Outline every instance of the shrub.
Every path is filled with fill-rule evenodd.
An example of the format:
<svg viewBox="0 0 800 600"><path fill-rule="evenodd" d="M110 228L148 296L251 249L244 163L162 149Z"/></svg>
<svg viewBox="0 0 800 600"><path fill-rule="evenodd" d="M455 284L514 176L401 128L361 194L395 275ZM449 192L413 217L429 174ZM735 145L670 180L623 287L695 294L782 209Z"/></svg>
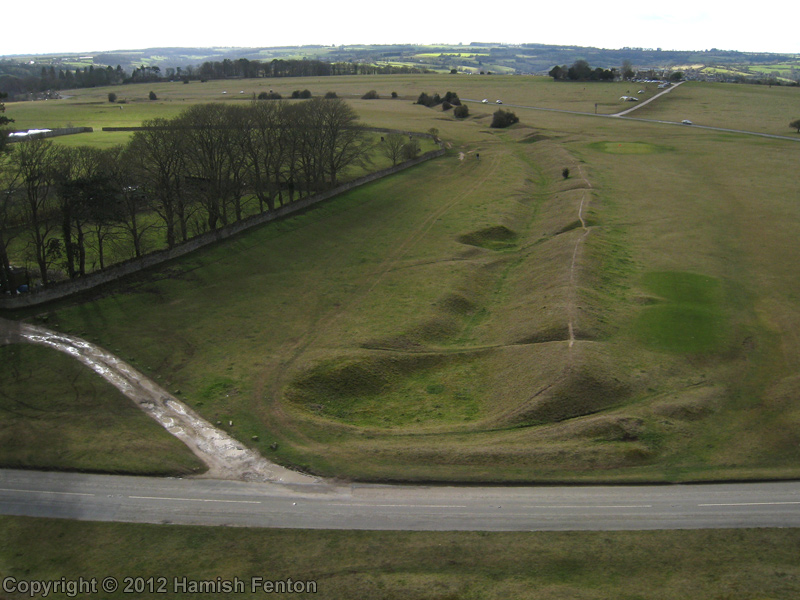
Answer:
<svg viewBox="0 0 800 600"><path fill-rule="evenodd" d="M569 168L564 168L562 171L562 176L564 179L568 179L570 175L570 171Z"/></svg>
<svg viewBox="0 0 800 600"><path fill-rule="evenodd" d="M453 92L448 91L444 97L444 102L448 102L454 106L457 106L461 104L460 100L457 94Z"/></svg>
<svg viewBox="0 0 800 600"><path fill-rule="evenodd" d="M379 97L378 93L374 90L371 90L362 96L362 99L378 99Z"/></svg>
<svg viewBox="0 0 800 600"><path fill-rule="evenodd" d="M455 108L453 113L455 117L461 119L465 118L469 116L469 108L465 105L460 105Z"/></svg>
<svg viewBox="0 0 800 600"><path fill-rule="evenodd" d="M268 100L283 99L280 93L269 91L271 92L263 92L259 93L258 98L260 100Z"/></svg>
<svg viewBox="0 0 800 600"><path fill-rule="evenodd" d="M416 104L427 106L429 107L433 105L433 100L427 93L423 92L419 96L416 102Z"/></svg>
<svg viewBox="0 0 800 600"><path fill-rule="evenodd" d="M397 92L393 91L391 94L391 97L394 99L396 99L398 96Z"/></svg>
<svg viewBox="0 0 800 600"><path fill-rule="evenodd" d="M149 100L157 100L157 96L156 96L155 92L151 91L149 93Z"/></svg>
<svg viewBox="0 0 800 600"><path fill-rule="evenodd" d="M446 111L453 108L453 106L450 102L444 101L442 104L442 110L445 111Z"/></svg>
<svg viewBox="0 0 800 600"><path fill-rule="evenodd" d="M408 160L416 158L419 154L421 150L419 142L416 138L411 138L408 142L404 144L401 150L401 153L404 159Z"/></svg>
<svg viewBox="0 0 800 600"><path fill-rule="evenodd" d="M326 99L334 99L338 97L335 91L330 91L326 93L324 97Z"/></svg>
<svg viewBox="0 0 800 600"><path fill-rule="evenodd" d="M493 114L493 119L490 127L495 128L504 128L516 123L520 120L518 118L513 112L499 109Z"/></svg>
<svg viewBox="0 0 800 600"><path fill-rule="evenodd" d="M113 92L109 92L108 95L108 102L112 103L116 102L117 98L117 95Z"/></svg>

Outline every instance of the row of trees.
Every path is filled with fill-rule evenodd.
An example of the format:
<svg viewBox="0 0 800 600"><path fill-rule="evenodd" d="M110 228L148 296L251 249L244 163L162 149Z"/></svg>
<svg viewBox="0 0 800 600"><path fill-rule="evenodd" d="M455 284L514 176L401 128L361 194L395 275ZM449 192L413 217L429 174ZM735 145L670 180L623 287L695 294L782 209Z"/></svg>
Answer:
<svg viewBox="0 0 800 600"><path fill-rule="evenodd" d="M205 61L199 68L196 74L205 79L244 78L324 76L377 74L420 73L426 70L415 67L373 64L369 62L329 62L312 59L274 59L270 61L251 60L244 58L234 60L226 59L219 61Z"/></svg>
<svg viewBox="0 0 800 600"><path fill-rule="evenodd" d="M169 248L197 234L223 226L257 212L271 211L300 197L336 185L346 168L365 161L373 138L358 125L356 112L341 99L314 98L302 103L256 101L247 105L205 104L192 106L173 119L158 118L145 122L126 145L108 149L62 146L40 138L12 144L0 159L0 285L7 291L13 278L8 249L15 239L17 249L25 245L27 258L37 265L38 277L46 286L55 268L74 278L86 274L88 251L105 267L108 243L113 240L118 253L136 258L149 250L145 242L157 227Z"/></svg>
<svg viewBox="0 0 800 600"><path fill-rule="evenodd" d="M53 66L39 66L5 60L0 61L0 91L14 95L68 89L135 83L166 81L178 79L184 81L235 78L322 76L378 74L419 73L428 72L423 68L353 62L339 62L333 63L315 60L276 59L264 61L241 58L235 60L207 61L198 66L170 67L163 70L155 65L142 65L127 73L119 64L115 67L109 66L92 65L81 68L57 68Z"/></svg>
<svg viewBox="0 0 800 600"><path fill-rule="evenodd" d="M603 69L599 67L592 69L587 61L581 59L574 62L571 67L555 65L548 73L555 81L563 80L576 81L613 81L617 76L617 70L613 68L611 69Z"/></svg>
<svg viewBox="0 0 800 600"><path fill-rule="evenodd" d="M68 68L40 67L33 65L16 64L9 61L0 61L0 91L13 95L50 90L70 89L121 84L129 78L128 74L119 65L115 68L110 66L90 66L72 69Z"/></svg>

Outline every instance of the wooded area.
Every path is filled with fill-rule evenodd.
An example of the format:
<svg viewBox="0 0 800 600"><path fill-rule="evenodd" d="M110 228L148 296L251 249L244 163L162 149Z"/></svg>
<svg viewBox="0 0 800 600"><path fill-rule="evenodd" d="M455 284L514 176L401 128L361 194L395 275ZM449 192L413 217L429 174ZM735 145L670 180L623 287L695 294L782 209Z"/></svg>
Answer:
<svg viewBox="0 0 800 600"><path fill-rule="evenodd" d="M123 244L129 257L138 257L147 251L142 241L157 228L167 247L259 212L269 211L304 196L335 186L346 167L363 162L372 142L351 107L341 99L314 98L305 102L255 101L242 107L211 103L192 106L173 119L158 118L145 122L126 145L103 149L88 146L66 147L41 138L11 144L0 159L0 289L17 289L8 249L13 241L24 244L26 259L35 265L41 285L47 285L55 273L64 272L72 279L87 274L87 253L91 249L100 269L106 266L107 244L113 238L116 248Z"/></svg>

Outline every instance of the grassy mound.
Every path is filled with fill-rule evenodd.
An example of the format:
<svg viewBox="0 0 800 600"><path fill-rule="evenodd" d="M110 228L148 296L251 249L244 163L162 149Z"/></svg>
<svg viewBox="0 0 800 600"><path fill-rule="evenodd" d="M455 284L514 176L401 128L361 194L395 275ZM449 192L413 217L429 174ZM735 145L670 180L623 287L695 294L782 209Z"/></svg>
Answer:
<svg viewBox="0 0 800 600"><path fill-rule="evenodd" d="M513 247L517 236L515 232L508 228L502 225L498 225L485 228L458 236L457 241L462 244L476 246L493 250L499 250Z"/></svg>
<svg viewBox="0 0 800 600"><path fill-rule="evenodd" d="M477 386L464 375L476 368L474 355L415 354L388 356L371 356L325 361L300 374L287 386L285 393L287 400L305 412L324 418L362 427L388 428L415 425L468 422L477 418L481 411Z"/></svg>
<svg viewBox="0 0 800 600"><path fill-rule="evenodd" d="M629 388L610 375L587 369L569 370L558 380L543 388L518 410L511 420L512 425L538 425L562 421L595 413L601 410L624 403L630 393Z"/></svg>

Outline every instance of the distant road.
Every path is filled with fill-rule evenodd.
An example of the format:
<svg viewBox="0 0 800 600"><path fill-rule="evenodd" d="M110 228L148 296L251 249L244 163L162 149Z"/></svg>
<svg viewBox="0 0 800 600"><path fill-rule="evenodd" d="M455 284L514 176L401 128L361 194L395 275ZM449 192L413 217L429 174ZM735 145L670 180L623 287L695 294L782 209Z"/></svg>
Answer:
<svg viewBox="0 0 800 600"><path fill-rule="evenodd" d="M559 530L629 530L772 527L800 527L800 482L643 486L600 486L486 487L299 484L253 483L204 479L176 479L7 470L0 470L0 514L141 523L164 523L278 528L384 530L473 530L496 531Z"/></svg>
<svg viewBox="0 0 800 600"><path fill-rule="evenodd" d="M676 121L638 118L630 117L626 115L677 86L673 86L639 105L616 114L600 114L578 111L513 104L496 105L494 102L489 104L501 107L510 107L549 112L561 113L609 119L614 119L670 125L677 125L686 128L702 129L730 133L749 135L796 142L800 142L800 135L794 136L770 134L766 133L702 125L695 124L689 125ZM461 98L461 101L482 104L482 100L468 99Z"/></svg>

